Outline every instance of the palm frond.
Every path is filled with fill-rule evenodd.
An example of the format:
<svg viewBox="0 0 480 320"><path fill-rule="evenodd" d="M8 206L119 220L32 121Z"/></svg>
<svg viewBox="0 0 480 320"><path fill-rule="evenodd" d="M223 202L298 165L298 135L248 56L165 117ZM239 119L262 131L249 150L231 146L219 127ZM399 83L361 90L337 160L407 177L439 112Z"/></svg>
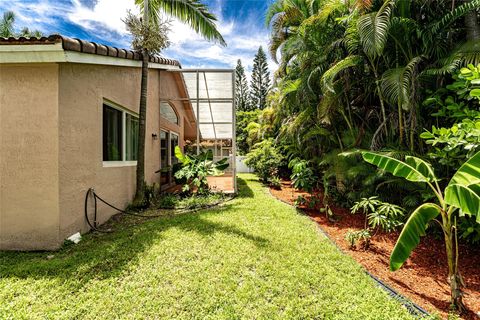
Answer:
<svg viewBox="0 0 480 320"><path fill-rule="evenodd" d="M5 38L9 37L14 36L14 31L13 27L15 20L15 13L12 11L8 11L4 12L2 17L0 21L0 37L5 37Z"/></svg>
<svg viewBox="0 0 480 320"><path fill-rule="evenodd" d="M226 43L223 37L218 30L216 24L217 19L215 15L209 12L208 7L198 0L150 0L148 10L149 16L153 23L158 24L161 20L160 12L162 11L168 15L176 18L182 22L190 26L193 30L201 35L207 40L216 42L226 47ZM144 0L135 0L136 4L139 5L142 12L144 9Z"/></svg>
<svg viewBox="0 0 480 320"><path fill-rule="evenodd" d="M352 55L347 57L344 59L338 62L326 71L323 75L321 79L321 85L325 93L326 92L330 92L335 93L334 85L334 81L339 74L346 69L356 66L363 61L362 57L356 55Z"/></svg>
<svg viewBox="0 0 480 320"><path fill-rule="evenodd" d="M357 23L359 33L364 52L368 55L374 57L380 55L383 51L387 40L390 23L390 17L393 10L394 1L390 0L387 0L377 12L370 13L360 16Z"/></svg>
<svg viewBox="0 0 480 320"><path fill-rule="evenodd" d="M414 84L416 73L415 71L419 63L421 63L424 58L423 56L419 56L412 59L406 66L387 70L383 75L381 81L381 87L383 95L387 100L393 104L397 105L397 104L401 105L404 110L410 110L410 100L411 88Z"/></svg>

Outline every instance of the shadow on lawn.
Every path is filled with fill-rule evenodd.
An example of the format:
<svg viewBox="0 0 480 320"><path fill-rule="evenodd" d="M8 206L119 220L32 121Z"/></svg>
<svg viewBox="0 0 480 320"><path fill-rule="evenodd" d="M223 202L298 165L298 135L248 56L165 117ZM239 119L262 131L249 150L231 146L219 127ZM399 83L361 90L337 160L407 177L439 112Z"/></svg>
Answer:
<svg viewBox="0 0 480 320"><path fill-rule="evenodd" d="M81 287L91 279L104 279L120 275L128 266L137 263L139 259L139 255L164 239L163 233L172 227L189 232L195 232L204 237L209 237L216 233L220 233L240 237L252 242L257 246L263 247L268 245L268 240L258 236L247 233L233 225L212 221L207 217L224 212L235 210L236 204L234 200L222 206L198 212L164 217L148 220L123 216L115 222L110 223L114 233L104 234L96 232L85 235L83 240L77 245L69 245L56 252L0 252L0 279L10 277L38 279L48 277L64 279L73 289ZM242 181L240 181L240 193L243 197L247 197L254 192ZM53 259L48 259L48 255L54 255Z"/></svg>
<svg viewBox="0 0 480 320"><path fill-rule="evenodd" d="M243 179L237 176L237 179L238 193L237 197L242 198L252 198L254 197L254 193L250 187L247 184L246 180ZM256 179L248 179L248 181L259 181Z"/></svg>

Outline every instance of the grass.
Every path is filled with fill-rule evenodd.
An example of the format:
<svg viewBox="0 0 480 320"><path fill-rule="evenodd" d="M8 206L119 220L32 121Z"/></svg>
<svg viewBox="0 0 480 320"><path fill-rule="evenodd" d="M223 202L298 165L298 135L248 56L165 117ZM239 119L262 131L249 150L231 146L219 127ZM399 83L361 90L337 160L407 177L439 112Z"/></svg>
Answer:
<svg viewBox="0 0 480 320"><path fill-rule="evenodd" d="M169 319L173 318L190 319L409 319L407 312L396 302L375 286L373 282L351 258L340 253L318 230L313 222L290 207L272 198L254 175L241 175L239 197L219 208L204 210L197 213L163 217L146 221L127 216L111 225L116 231L111 234L90 233L77 245L70 245L57 252L18 253L0 252L0 319Z"/></svg>

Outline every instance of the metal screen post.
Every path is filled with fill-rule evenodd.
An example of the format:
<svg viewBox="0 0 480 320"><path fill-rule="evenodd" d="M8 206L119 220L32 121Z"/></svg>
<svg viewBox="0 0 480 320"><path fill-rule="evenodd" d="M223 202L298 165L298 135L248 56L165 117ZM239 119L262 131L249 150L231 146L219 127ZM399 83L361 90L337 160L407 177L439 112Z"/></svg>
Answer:
<svg viewBox="0 0 480 320"><path fill-rule="evenodd" d="M237 192L237 187L236 166L236 104L235 99L236 87L235 89L236 76L235 71L232 71L232 151L233 159L232 163L233 167L234 191L236 194Z"/></svg>
<svg viewBox="0 0 480 320"><path fill-rule="evenodd" d="M197 124L196 128L197 134L197 155L201 154L200 153L200 144L199 146L200 140L200 130L199 125L200 121L199 104L200 99L199 96L199 72L197 69L196 74L196 100L197 120Z"/></svg>

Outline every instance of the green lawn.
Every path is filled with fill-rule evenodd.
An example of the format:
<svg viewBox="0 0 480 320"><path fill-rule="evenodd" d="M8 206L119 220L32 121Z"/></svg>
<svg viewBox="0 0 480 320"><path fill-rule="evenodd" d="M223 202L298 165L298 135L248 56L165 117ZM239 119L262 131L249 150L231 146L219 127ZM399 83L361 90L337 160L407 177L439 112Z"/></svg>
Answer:
<svg viewBox="0 0 480 320"><path fill-rule="evenodd" d="M116 318L137 319L313 319L406 319L410 317L403 308L375 286L373 282L352 259L340 253L316 228L315 224L292 208L272 198L254 175L242 175L239 180L240 196L222 207L188 214L152 219L140 224L138 218L126 218L114 224L115 234L89 234L77 245L69 246L54 254L54 259L46 259L51 253L0 253L0 319L112 319Z"/></svg>

